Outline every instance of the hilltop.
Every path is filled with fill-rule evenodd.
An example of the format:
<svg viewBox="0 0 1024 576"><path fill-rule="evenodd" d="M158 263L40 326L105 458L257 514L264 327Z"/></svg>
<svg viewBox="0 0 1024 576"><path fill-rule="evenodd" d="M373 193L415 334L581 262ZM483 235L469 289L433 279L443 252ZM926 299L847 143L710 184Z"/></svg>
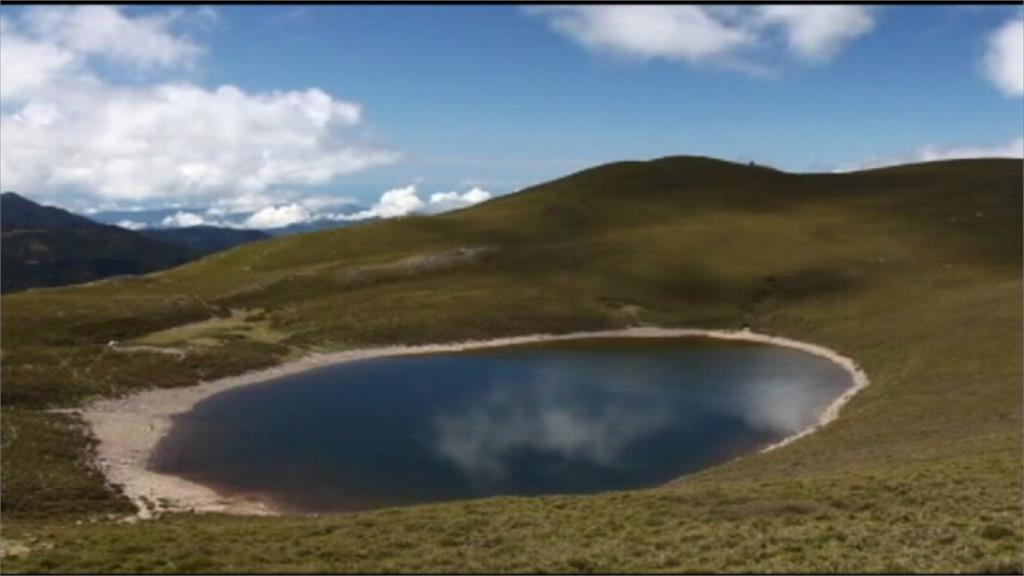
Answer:
<svg viewBox="0 0 1024 576"><path fill-rule="evenodd" d="M704 158L673 157L600 166L459 211L370 223L249 243L161 273L63 289L2 296L3 507L6 538L36 546L31 554L5 559L5 570L166 571L801 571L1020 571L1022 554L1022 280L1022 161L967 160L926 163L844 174L796 174ZM487 499L319 518L243 518L178 515L130 527L105 520L77 527L73 521L130 509L88 464L89 441L73 417L43 411L153 387L180 386L281 363L315 351L633 326L752 328L826 346L858 361L872 381L828 428L774 452L751 456L654 489L589 496ZM185 355L107 352L108 340L180 349Z"/></svg>

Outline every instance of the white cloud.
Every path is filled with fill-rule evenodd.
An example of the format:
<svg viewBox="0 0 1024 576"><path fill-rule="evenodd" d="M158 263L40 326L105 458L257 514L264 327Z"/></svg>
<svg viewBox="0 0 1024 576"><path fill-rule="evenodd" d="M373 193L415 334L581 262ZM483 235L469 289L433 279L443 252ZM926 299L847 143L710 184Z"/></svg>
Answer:
<svg viewBox="0 0 1024 576"><path fill-rule="evenodd" d="M1024 19L1011 19L991 34L988 39L988 48L983 61L985 73L998 89L1008 96L1024 96Z"/></svg>
<svg viewBox="0 0 1024 576"><path fill-rule="evenodd" d="M192 212L179 211L173 215L165 217L161 222L162 226L167 227L180 228L204 225L213 226L220 226L224 224L216 220L208 219L196 213Z"/></svg>
<svg viewBox="0 0 1024 576"><path fill-rule="evenodd" d="M731 26L716 19L705 7L656 5L638 6L612 5L593 5L536 9L532 12L546 15L552 28L589 48L629 56L695 60L723 54L754 41L750 31Z"/></svg>
<svg viewBox="0 0 1024 576"><path fill-rule="evenodd" d="M874 26L874 19L870 11L862 6L836 5L772 5L759 7L760 17L765 24L781 26L786 38L788 47L797 56L807 61L818 62L829 60L847 43L872 30Z"/></svg>
<svg viewBox="0 0 1024 576"><path fill-rule="evenodd" d="M474 187L466 192L461 194L455 191L447 192L438 192L431 195L429 201L430 206L437 211L445 211L465 207L485 201L491 198L491 193L479 187Z"/></svg>
<svg viewBox="0 0 1024 576"><path fill-rule="evenodd" d="M94 203L206 203L224 208L237 204L252 212L276 204L284 191L294 199L301 196L303 187L325 185L345 175L396 160L396 154L365 143L354 134L362 120L361 107L315 88L250 93L230 84L211 89L185 81L121 84L101 78L96 59L144 68L170 68L189 63L201 50L191 41L171 34L170 25L183 19L180 11L131 18L114 7L89 6L85 7L38 7L16 20L3 20L2 99L6 111L0 119L4 142L0 155L0 174L5 186L55 200L72 196L89 198ZM211 21L199 11L196 18Z"/></svg>
<svg viewBox="0 0 1024 576"><path fill-rule="evenodd" d="M416 185L411 185L406 187L394 189L384 192L377 203L373 206L372 210L378 217L387 218L404 216L411 213L422 209L424 205L423 201L416 195Z"/></svg>
<svg viewBox="0 0 1024 576"><path fill-rule="evenodd" d="M351 198L325 196L304 198L292 203L267 206L256 211L240 222L227 220L203 219L206 224L257 229L269 229L326 219L338 221L357 221L377 218L382 219L402 217L418 213L438 213L468 206L491 199L492 193L477 186L462 193L454 191L433 193L426 202L419 195L416 184L386 190L370 208L346 214L336 209L355 203ZM212 208L206 212L208 216L218 217L233 213L222 209Z"/></svg>
<svg viewBox="0 0 1024 576"><path fill-rule="evenodd" d="M243 193L228 197L217 199L206 211L207 216L220 217L231 215L250 215L267 208L279 208L286 205L295 204L302 208L314 219L320 217L331 217L330 210L352 205L358 202L350 196L332 195L306 195L296 190L275 190L272 196L265 193ZM316 216L325 212L324 216Z"/></svg>
<svg viewBox="0 0 1024 576"><path fill-rule="evenodd" d="M757 70L751 59L755 51L763 52L770 47L773 34L782 34L789 51L801 60L820 63L833 58L843 46L870 31L875 24L871 8L860 6L810 5L792 6L690 6L668 5L582 5L575 6L528 9L528 13L543 15L554 30L593 50L626 56L687 61L691 63L710 62Z"/></svg>
<svg viewBox="0 0 1024 576"><path fill-rule="evenodd" d="M912 153L882 157L873 157L865 160L843 164L837 168L835 172L847 172L877 168L888 166L912 163L957 159L986 158L1024 158L1024 137L1019 137L1004 144L989 146L970 146L944 147L932 145L927 145Z"/></svg>
<svg viewBox="0 0 1024 576"><path fill-rule="evenodd" d="M117 8L110 6L93 5L83 6L35 7L24 16L25 27L34 35L81 55L101 55L114 61L143 66L177 66L191 62L201 53L201 49L191 39L174 34L170 29L173 23L181 17L182 11L173 11L144 16L127 17Z"/></svg>
<svg viewBox="0 0 1024 576"><path fill-rule="evenodd" d="M119 227L134 231L141 230L147 228L147 226L145 223L128 220L123 220L116 223Z"/></svg>
<svg viewBox="0 0 1024 576"><path fill-rule="evenodd" d="M281 206L270 206L262 209L249 216L241 227L259 229L273 229L314 220L316 215L299 204L289 204Z"/></svg>
<svg viewBox="0 0 1024 576"><path fill-rule="evenodd" d="M439 213L476 204L491 199L492 193L477 186L463 193L453 191L449 192L439 192L433 193L426 202L418 195L417 187L414 183L404 187L394 188L383 193L380 198L371 208L351 214L329 216L334 219L351 221L375 218L390 218L406 216L416 213Z"/></svg>
<svg viewBox="0 0 1024 576"><path fill-rule="evenodd" d="M251 94L229 85L211 91L190 84L169 84L143 89L102 88L28 102L19 112L3 116L3 179L7 186L41 193L71 189L84 191L108 200L137 201L182 198L210 199L233 194L257 194L278 186L305 186L326 184L340 176L393 160L394 154L343 141L342 130L359 122L359 107L316 90Z"/></svg>
<svg viewBox="0 0 1024 576"><path fill-rule="evenodd" d="M386 190L370 208L346 214L338 209L354 204L353 199L345 197L315 196L286 203L266 204L269 200L261 196L249 198L243 203L248 208L240 209L242 205L211 207L203 213L182 210L161 220L162 227L188 227L202 225L249 229L271 229L320 220L351 221L396 218L419 213L432 214L465 207L488 200L492 197L492 193L477 186L463 192L454 191L432 193L426 202L420 197L415 184Z"/></svg>
<svg viewBox="0 0 1024 576"><path fill-rule="evenodd" d="M0 99L19 98L49 84L64 71L70 68L75 58L72 53L55 45L33 42L14 32L12 24L6 18L0 17L0 74L2 78L0 85Z"/></svg>
<svg viewBox="0 0 1024 576"><path fill-rule="evenodd" d="M162 219L160 226L174 228L200 226L212 226L241 229L274 229L296 224L331 218L333 214L311 211L298 202L288 204L270 205L251 212L228 212L214 208L206 210L205 214L193 211L179 211Z"/></svg>
<svg viewBox="0 0 1024 576"><path fill-rule="evenodd" d="M163 218L160 224L164 227L188 227L202 225L248 229L271 229L320 220L351 221L396 218L419 213L432 214L469 206L492 198L491 192L478 187L462 192L435 192L425 202L419 195L415 184L386 190L369 209L348 213L338 210L355 202L349 197L315 196L286 203L266 204L270 200L258 195L247 199L242 203L230 206L214 206L201 213L196 211L180 210L174 214Z"/></svg>
<svg viewBox="0 0 1024 576"><path fill-rule="evenodd" d="M379 199L370 209L361 211L348 215L340 215L336 219L345 220L360 220L374 218L389 218L405 216L421 210L426 205L418 196L416 190L416 184L392 189L384 192Z"/></svg>

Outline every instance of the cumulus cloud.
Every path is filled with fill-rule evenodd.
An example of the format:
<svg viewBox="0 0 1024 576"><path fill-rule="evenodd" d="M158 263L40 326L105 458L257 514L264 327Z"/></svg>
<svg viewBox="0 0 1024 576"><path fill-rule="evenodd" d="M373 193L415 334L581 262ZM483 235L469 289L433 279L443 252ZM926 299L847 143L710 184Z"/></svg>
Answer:
<svg viewBox="0 0 1024 576"><path fill-rule="evenodd" d="M911 163L958 159L985 158L1024 158L1024 137L1018 137L1006 143L992 146L967 146L945 147L933 145L927 145L914 152L906 154L880 157L874 157L864 160L843 164L837 168L835 172L848 172Z"/></svg>
<svg viewBox="0 0 1024 576"><path fill-rule="evenodd" d="M176 66L189 63L201 54L201 49L189 38L177 35L171 29L172 25L183 16L183 11L172 11L146 16L127 17L116 7L95 5L62 7L58 9L38 7L32 9L25 15L24 23L34 36L46 39L79 55L97 54L107 57L114 61L144 66Z"/></svg>
<svg viewBox="0 0 1024 576"><path fill-rule="evenodd" d="M245 220L243 227L247 228L264 229L280 228L294 224L308 222L315 218L314 213L297 203L280 206L269 206L254 213Z"/></svg>
<svg viewBox="0 0 1024 576"><path fill-rule="evenodd" d="M714 17L706 7L657 5L637 6L613 5L594 5L536 9L531 12L545 15L553 29L592 49L632 56L695 60L723 54L743 45L752 43L754 39L750 31L729 25Z"/></svg>
<svg viewBox="0 0 1024 576"><path fill-rule="evenodd" d="M213 208L209 209L204 213L196 211L179 211L162 219L161 226L171 228L181 228L199 226L212 226L243 229L276 229L294 224L308 222L323 218L328 218L332 215L314 213L298 203L267 206L250 213L229 213Z"/></svg>
<svg viewBox="0 0 1024 576"><path fill-rule="evenodd" d="M417 196L415 184L410 186L389 190L383 193L378 201L370 210L375 217L385 218L400 217L421 210L424 206L423 201Z"/></svg>
<svg viewBox="0 0 1024 576"><path fill-rule="evenodd" d="M0 17L0 71L2 78L0 85L0 99L5 100L24 97L48 85L73 65L76 56L71 52L56 45L30 41L14 31L13 25L6 17Z"/></svg>
<svg viewBox="0 0 1024 576"><path fill-rule="evenodd" d="M3 152L3 179L8 187L47 191L78 190L111 200L130 201L191 198L210 199L233 193L260 193L278 186L308 186L328 183L336 177L389 161L392 154L338 141L336 132L359 121L359 107L336 100L318 89L266 94L249 94L229 85L210 90L187 84L172 84L143 89L99 88L44 100L34 100L15 113L1 118L6 145Z"/></svg>
<svg viewBox="0 0 1024 576"><path fill-rule="evenodd" d="M130 220L122 220L117 223L119 227L135 231L144 229L148 226L144 223Z"/></svg>
<svg viewBox="0 0 1024 576"><path fill-rule="evenodd" d="M191 39L173 34L172 25L183 18L181 11L131 17L112 7L37 7L15 20L3 19L2 52L4 145L0 154L0 177L9 189L31 190L34 195L56 199L69 196L86 197L97 203L180 201L230 205L235 196L250 201L249 210L267 208L279 191L327 184L344 175L396 160L396 154L364 142L354 134L362 121L361 106L313 88L252 93L230 85L208 88L168 77L159 82L122 84L100 76L103 63L116 63L130 68L165 71L191 63L202 51Z"/></svg>
<svg viewBox="0 0 1024 576"><path fill-rule="evenodd" d="M750 58L753 53L771 47L775 37L781 35L789 52L802 61L821 62L830 60L847 44L874 28L874 16L870 8L861 6L811 5L791 6L685 6L653 5L589 5L530 9L528 13L544 16L552 29L589 49L624 56L738 65L754 70Z"/></svg>
<svg viewBox="0 0 1024 576"><path fill-rule="evenodd" d="M433 193L430 197L429 203L432 208L438 211L445 211L465 207L485 201L491 198L491 193L479 187L474 187L466 192L461 193L454 191Z"/></svg>
<svg viewBox="0 0 1024 576"><path fill-rule="evenodd" d="M438 213L470 206L487 200L493 197L491 193L479 187L475 187L465 192L461 193L454 191L433 193L426 202L419 196L416 184L392 189L383 193L380 198L371 208L351 214L332 217L339 220L361 220L373 218L390 218L406 216L415 213Z"/></svg>
<svg viewBox="0 0 1024 576"><path fill-rule="evenodd" d="M760 7L758 14L760 21L766 24L779 26L786 39L788 48L798 57L808 61L817 62L830 60L846 44L872 30L874 26L874 19L870 11L863 6L833 5L808 6L803 5L774 5Z"/></svg>
<svg viewBox="0 0 1024 576"><path fill-rule="evenodd" d="M987 51L983 59L984 70L989 79L1001 91L1009 97L1024 96L1024 19L1010 19L988 37Z"/></svg>
<svg viewBox="0 0 1024 576"><path fill-rule="evenodd" d="M161 221L161 225L165 227L182 228L204 225L213 226L224 225L216 220L208 219L201 215L194 212L179 211L174 214L166 217Z"/></svg>

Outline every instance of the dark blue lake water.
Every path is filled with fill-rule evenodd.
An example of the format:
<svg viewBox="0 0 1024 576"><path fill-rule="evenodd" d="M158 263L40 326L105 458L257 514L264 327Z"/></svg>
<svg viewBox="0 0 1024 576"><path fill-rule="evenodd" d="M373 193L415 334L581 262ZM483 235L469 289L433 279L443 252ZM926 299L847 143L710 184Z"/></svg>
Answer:
<svg viewBox="0 0 1024 576"><path fill-rule="evenodd" d="M150 467L231 493L266 499L296 512L329 512L498 495L579 493L653 486L757 450L813 424L829 404L853 384L848 374L833 362L802 352L773 346L697 338L584 340L442 354L371 359L331 366L214 395L175 419L172 429L156 448Z"/></svg>

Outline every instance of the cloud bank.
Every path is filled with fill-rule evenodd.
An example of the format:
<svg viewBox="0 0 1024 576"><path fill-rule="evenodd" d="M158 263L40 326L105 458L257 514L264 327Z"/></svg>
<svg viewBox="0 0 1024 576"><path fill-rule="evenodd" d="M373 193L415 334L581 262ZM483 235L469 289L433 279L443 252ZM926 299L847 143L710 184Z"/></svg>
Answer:
<svg viewBox="0 0 1024 576"><path fill-rule="evenodd" d="M415 184L384 191L375 203L368 209L347 212L340 209L352 203L347 199L339 203L323 197L315 197L294 202L269 205L254 211L231 210L220 207L212 207L204 211L181 210L163 218L159 225L163 227L189 227L203 225L247 229L273 229L298 224L327 220L346 222L403 217L415 214L433 214L466 207L488 200L492 197L492 193L477 186L464 192L450 191L433 193L425 200L420 197ZM138 222L125 221L133 230L142 227Z"/></svg>
<svg viewBox="0 0 1024 576"><path fill-rule="evenodd" d="M92 203L230 203L231 198L247 199L261 210L282 190L298 196L303 187L329 184L342 176L395 161L397 154L363 141L356 132L363 119L360 104L342 100L318 88L249 92L230 84L208 89L177 77L199 58L203 50L188 33L211 22L210 12L173 10L149 16L130 16L111 6L33 7L16 19L0 19L0 58L3 147L0 156L0 175L6 188L23 190L53 202L77 197ZM109 78L100 73L111 65L150 80L139 83ZM289 214L269 213L260 219L283 221Z"/></svg>
<svg viewBox="0 0 1024 576"><path fill-rule="evenodd" d="M629 57L683 61L693 64L702 63L721 64L755 70L760 67L754 63L754 55L781 44L785 52L802 62L821 63L832 59L848 44L874 28L874 16L870 7L833 5L765 6L584 5L576 6L533 8L527 12L545 18L553 30L594 51Z"/></svg>

